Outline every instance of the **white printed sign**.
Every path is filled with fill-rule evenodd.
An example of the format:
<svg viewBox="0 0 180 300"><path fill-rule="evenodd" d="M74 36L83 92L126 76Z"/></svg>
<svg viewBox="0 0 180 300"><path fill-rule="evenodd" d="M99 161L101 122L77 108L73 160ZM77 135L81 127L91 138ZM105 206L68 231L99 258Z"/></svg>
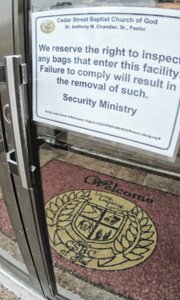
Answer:
<svg viewBox="0 0 180 300"><path fill-rule="evenodd" d="M32 13L33 72L33 119L38 122L49 124L61 128L83 133L132 146L170 157L176 156L178 145L180 126L180 13L176 11L142 8L99 8L90 8L43 11Z"/></svg>

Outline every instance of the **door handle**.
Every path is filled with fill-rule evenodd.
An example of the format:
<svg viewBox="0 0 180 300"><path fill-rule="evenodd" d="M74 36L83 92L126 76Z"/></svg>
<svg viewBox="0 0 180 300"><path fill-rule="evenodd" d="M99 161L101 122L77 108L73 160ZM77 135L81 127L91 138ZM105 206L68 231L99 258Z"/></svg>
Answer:
<svg viewBox="0 0 180 300"><path fill-rule="evenodd" d="M10 172L11 173L17 175L18 175L18 170L15 151L14 149L6 153L6 156Z"/></svg>
<svg viewBox="0 0 180 300"><path fill-rule="evenodd" d="M11 120L14 137L15 153L17 164L18 173L23 187L27 189L31 187L31 182L29 158L28 152L27 135L27 116L26 109L27 111L25 100L26 100L25 87L24 85L27 83L26 73L25 69L26 65L22 63L22 55L13 55L4 57L5 67L5 77L8 89L10 109L11 115ZM6 158L9 159L9 157Z"/></svg>

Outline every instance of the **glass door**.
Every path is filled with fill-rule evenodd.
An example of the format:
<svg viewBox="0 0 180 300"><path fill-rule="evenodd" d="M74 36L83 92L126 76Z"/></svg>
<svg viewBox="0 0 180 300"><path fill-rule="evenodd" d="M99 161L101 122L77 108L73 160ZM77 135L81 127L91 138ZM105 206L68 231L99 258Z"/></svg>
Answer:
<svg viewBox="0 0 180 300"><path fill-rule="evenodd" d="M96 125L103 126L103 122L95 123L93 114L96 103L92 100L99 95L99 91L93 92L94 89L106 90L111 72L118 64L114 57L125 55L112 38L112 43L107 45L105 30L114 30L115 24L111 24L109 14L111 14L113 22L135 22L131 14L125 17L131 11L117 6L130 6L130 2L83 2L31 1L32 19L32 57L33 118L37 128L38 153L41 170L41 183L43 192L45 215L56 286L54 290L57 299L64 297L71 299L153 299L167 298L178 299L178 270L179 260L175 248L178 242L177 222L180 191L179 186L179 172L180 164L178 148L174 160L164 158L156 153L155 155L124 144L106 140L95 135ZM122 81L127 83L130 77L128 70L136 72L139 65L129 61L121 66L124 75ZM157 24L158 9L153 17L148 15L148 8L143 8L145 23ZM144 31L143 27L130 24L128 28L133 31ZM88 115L82 103L92 108L92 113ZM132 6L145 6L143 1L132 2ZM116 108L108 101L108 109L118 110L116 102ZM84 125L91 133L83 132L82 122L89 124ZM156 81L159 89L163 88L164 82ZM152 0L145 4L150 7L156 5ZM106 125L111 124L106 113L102 110L106 117ZM146 60L153 53L149 42L150 53L146 55ZM139 15L139 10L132 10L133 14ZM144 97L145 93L141 90L139 96ZM106 106L100 97L101 106ZM134 50L134 57L138 55L138 51ZM133 39L135 50L137 41ZM59 100L57 107L53 104ZM56 27L60 28L55 35ZM140 41L141 46L147 43ZM100 63L105 67L98 68ZM101 49L102 57L98 55ZM162 66L159 70L162 76ZM95 31L89 33L90 28ZM141 22L139 17L136 22ZM172 221L172 215L176 221ZM164 225L168 223L166 230ZM82 49L86 51L85 56ZM141 85L143 80L139 79ZM102 30L101 34L97 30Z"/></svg>
<svg viewBox="0 0 180 300"><path fill-rule="evenodd" d="M169 61L177 61L177 54L172 45L173 39L168 44L168 51L161 48L163 54L158 57L158 40L153 44L157 51L153 56L152 41L147 38L154 36L154 26L161 26L163 37L168 35L162 23L167 16L168 30L179 21L179 12L173 12L166 14L162 11L154 11L155 1L126 1L116 2L86 1L64 2L32 0L13 2L14 15L13 24L10 29L13 33L13 50L2 54L3 62L1 120L2 142L2 165L8 173L16 200L15 207L23 228L24 244L19 237L18 243L33 286L48 299L148 299L179 299L179 293L179 229L179 175L180 163L178 150L179 144L172 138L173 148L169 154L171 159L164 158L160 150L150 153L148 145L140 149L125 139L127 134L123 133L123 141L117 143L117 135L112 141L106 136L121 128L113 122L119 112L125 116L120 118L126 124L126 119L134 117L140 107L131 105L132 100L120 107L115 95L121 85L109 84L112 76L124 84L121 90L122 94L128 92L135 101L147 101L147 91L141 88L131 89L131 80L139 86L153 80L152 75L147 75L146 81L136 74L143 65L136 57L143 53L145 59L159 59L150 66L159 75L175 80L179 73L177 66L173 66L170 73ZM154 86L159 89L157 94L149 90L148 97L160 95L166 81L169 94L175 102L178 91L178 81L168 82L163 78L161 82L156 73ZM2 188L11 221L15 230L18 222L7 194L7 184ZM131 128L131 134L138 135L137 141L150 139L154 149L159 147L157 135L138 134L137 130ZM138 30L138 38L146 29L151 32L137 43L134 35ZM173 130L177 141L179 116L177 112ZM121 71L118 67L120 63L119 57L123 58L128 50L129 59L121 61ZM166 60L165 69L157 66L162 59ZM132 37L134 47L132 51L128 43ZM167 106L163 111L170 123ZM96 112L97 101L102 111ZM119 39L124 43L123 47L119 47ZM143 130L150 130L143 122ZM158 28L157 32L159 39L161 35ZM144 25L134 25L143 21ZM148 73L146 65L143 73ZM111 103L115 98L116 106ZM143 47L150 49L148 53ZM58 107L53 105L58 101Z"/></svg>
<svg viewBox="0 0 180 300"><path fill-rule="evenodd" d="M32 260L28 252L29 252L24 234L24 230L20 214L18 209L17 198L17 193L14 184L13 176L9 172L9 167L7 159L7 155L13 150L13 142L10 112L7 91L7 85L5 82L5 68L3 59L5 55L9 55L14 53L13 24L13 5L12 1L7 1L1 4L0 38L3 42L0 47L0 63L1 61L0 70L0 98L1 102L0 113L0 259L1 265L10 270L15 274L30 284L29 270L26 266L25 261L28 262L29 267L33 268L30 273L36 273L34 269ZM39 291L40 289L39 283L36 286ZM19 249L19 244L21 245Z"/></svg>
<svg viewBox="0 0 180 300"><path fill-rule="evenodd" d="M32 181L39 177L32 157L27 151L29 143L32 145L32 138L29 132L29 123L27 93L27 74L25 62L26 51L25 46L25 30L27 22L27 4L23 1L7 1L0 4L2 16L0 23L0 35L2 42L0 48L0 98L1 102L0 109L0 188L1 186L0 200L0 262L3 267L32 287L39 293L47 297L52 297L53 293L49 285L54 286L50 282L49 275L47 275L45 264L50 264L50 256L48 250L45 250L47 258L44 265L45 258L41 249L42 240L46 235L46 229L44 229L40 239L37 233L41 231L36 223L36 205L34 200L37 194L42 198L37 185L34 189ZM40 281L39 277L43 278L43 282Z"/></svg>

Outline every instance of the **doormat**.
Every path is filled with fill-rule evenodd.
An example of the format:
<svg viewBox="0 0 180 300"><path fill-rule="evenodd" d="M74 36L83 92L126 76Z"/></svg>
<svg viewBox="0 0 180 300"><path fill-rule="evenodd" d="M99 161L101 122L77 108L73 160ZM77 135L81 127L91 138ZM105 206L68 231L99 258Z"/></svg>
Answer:
<svg viewBox="0 0 180 300"><path fill-rule="evenodd" d="M88 282L117 295L123 296L128 299L145 300L180 300L180 197L119 179L57 160L53 160L42 168L42 178L45 201L45 207L50 241L55 265Z"/></svg>

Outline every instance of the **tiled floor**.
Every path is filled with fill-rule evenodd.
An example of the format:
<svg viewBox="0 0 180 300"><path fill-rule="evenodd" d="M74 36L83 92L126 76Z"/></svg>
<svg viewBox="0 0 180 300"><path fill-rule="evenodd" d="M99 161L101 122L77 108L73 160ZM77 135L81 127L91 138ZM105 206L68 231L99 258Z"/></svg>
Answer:
<svg viewBox="0 0 180 300"><path fill-rule="evenodd" d="M13 292L9 290L4 286L1 284L0 285L0 300L20 300L20 298L13 293Z"/></svg>

